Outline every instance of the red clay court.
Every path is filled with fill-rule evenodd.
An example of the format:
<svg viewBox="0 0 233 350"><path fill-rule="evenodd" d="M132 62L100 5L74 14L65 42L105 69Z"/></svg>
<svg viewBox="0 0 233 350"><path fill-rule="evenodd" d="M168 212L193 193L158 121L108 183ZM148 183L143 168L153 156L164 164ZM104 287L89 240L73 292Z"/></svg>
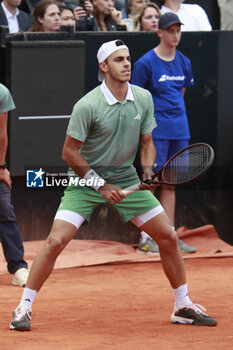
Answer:
<svg viewBox="0 0 233 350"><path fill-rule="evenodd" d="M9 324L12 312L21 298L22 288L11 286L11 277L6 271L6 266L2 253L0 255L0 287L1 293L0 350L7 350L54 350L59 349L76 350L132 350L173 350L220 349L229 350L233 348L233 333L232 329L233 309L233 247L220 240L212 225L192 230L178 229L179 236L187 243L198 247L198 252L194 254L184 255L190 294L192 300L207 307L207 312L218 320L217 327L202 327L185 325L172 325L169 318L173 308L173 296L168 282L163 272L158 256L139 254L132 246L116 242L73 240L59 257L54 271L39 293L33 306L32 332L9 331ZM25 242L25 256L30 265L32 260L43 242Z"/></svg>

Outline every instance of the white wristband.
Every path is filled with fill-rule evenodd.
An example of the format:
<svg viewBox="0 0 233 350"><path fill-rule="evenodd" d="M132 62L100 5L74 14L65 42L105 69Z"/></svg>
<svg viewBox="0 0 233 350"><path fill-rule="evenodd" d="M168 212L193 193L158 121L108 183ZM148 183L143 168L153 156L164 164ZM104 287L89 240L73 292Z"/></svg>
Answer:
<svg viewBox="0 0 233 350"><path fill-rule="evenodd" d="M97 191L102 186L103 186L106 181L102 178L92 169L91 169L84 175L83 179L87 180L86 181L86 186L90 186L91 187Z"/></svg>

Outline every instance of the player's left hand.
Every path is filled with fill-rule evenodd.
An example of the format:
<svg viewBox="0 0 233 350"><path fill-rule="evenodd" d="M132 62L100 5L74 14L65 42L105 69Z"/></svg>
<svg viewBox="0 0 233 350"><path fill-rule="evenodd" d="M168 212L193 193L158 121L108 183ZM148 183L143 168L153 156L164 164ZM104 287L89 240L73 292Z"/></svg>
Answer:
<svg viewBox="0 0 233 350"><path fill-rule="evenodd" d="M122 199L126 198L126 194L123 193L121 187L106 183L103 185L105 186L101 186L98 191L103 197L109 201L114 204L118 204Z"/></svg>
<svg viewBox="0 0 233 350"><path fill-rule="evenodd" d="M153 174L154 176L153 168L148 166L149 167L144 167L143 169L142 182L140 186L140 190L149 190L153 191L153 190L160 185L157 184L150 184L143 182L147 180L152 180Z"/></svg>

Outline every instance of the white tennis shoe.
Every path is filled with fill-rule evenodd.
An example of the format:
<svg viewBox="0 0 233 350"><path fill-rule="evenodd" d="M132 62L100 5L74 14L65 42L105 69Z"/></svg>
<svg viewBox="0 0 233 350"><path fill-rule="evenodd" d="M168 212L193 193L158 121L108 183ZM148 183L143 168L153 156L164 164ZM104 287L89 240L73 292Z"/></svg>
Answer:
<svg viewBox="0 0 233 350"><path fill-rule="evenodd" d="M172 323L181 324L187 324L201 326L213 326L217 325L217 320L213 318L205 313L203 312L207 310L201 305L192 303L191 304L181 309L179 309L175 306L173 312L171 316L171 321Z"/></svg>
<svg viewBox="0 0 233 350"><path fill-rule="evenodd" d="M26 331L30 331L31 329L30 321L31 319L31 312L25 308L21 306L18 306L13 313L12 319L10 323L10 328L11 330Z"/></svg>
<svg viewBox="0 0 233 350"><path fill-rule="evenodd" d="M15 272L12 282L13 285L15 285L23 287L25 286L29 275L29 273L28 269L24 268L21 268Z"/></svg>

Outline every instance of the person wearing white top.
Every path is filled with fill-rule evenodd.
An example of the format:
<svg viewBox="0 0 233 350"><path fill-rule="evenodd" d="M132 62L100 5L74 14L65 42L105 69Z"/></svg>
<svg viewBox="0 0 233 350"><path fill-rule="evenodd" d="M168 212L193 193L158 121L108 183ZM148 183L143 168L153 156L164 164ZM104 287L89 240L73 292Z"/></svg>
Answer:
<svg viewBox="0 0 233 350"><path fill-rule="evenodd" d="M23 11L18 8L21 4L21 0L3 0L0 4L0 25L3 26L8 26L10 34L11 33L22 31L26 31L31 27L32 23L32 18L30 15Z"/></svg>
<svg viewBox="0 0 233 350"><path fill-rule="evenodd" d="M126 25L127 29L127 31L134 31L134 21L135 15L139 13L142 8L150 1L148 0L125 0L125 10L128 17L122 20L122 23Z"/></svg>
<svg viewBox="0 0 233 350"><path fill-rule="evenodd" d="M19 12L18 8L14 8L15 11L14 14L10 11L8 9L5 5L3 0L2 5L2 7L5 13L7 19L9 30L9 32L18 32L19 30L19 26L17 17L19 13Z"/></svg>
<svg viewBox="0 0 233 350"><path fill-rule="evenodd" d="M206 13L202 7L196 4L182 4L183 0L165 0L163 5L161 9L161 13L163 14L167 12L173 12L178 16L180 20L183 24L182 29L182 31L211 31L212 27L209 21L208 17Z"/></svg>

